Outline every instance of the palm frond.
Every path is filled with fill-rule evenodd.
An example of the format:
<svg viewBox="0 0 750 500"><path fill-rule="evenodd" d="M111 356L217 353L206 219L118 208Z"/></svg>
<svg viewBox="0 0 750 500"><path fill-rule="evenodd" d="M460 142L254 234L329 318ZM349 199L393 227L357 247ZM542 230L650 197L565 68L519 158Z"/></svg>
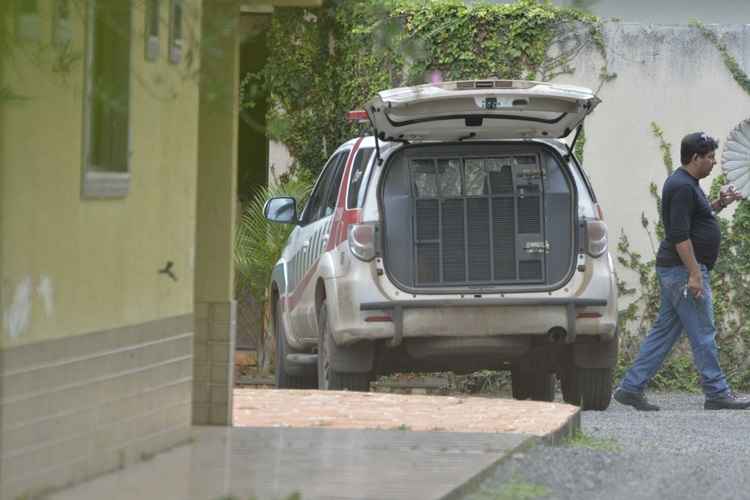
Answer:
<svg viewBox="0 0 750 500"><path fill-rule="evenodd" d="M234 245L234 254L235 266L240 278L246 281L251 294L258 303L265 302L266 290L269 285L273 268L280 257L289 235L293 229L294 225L272 223L265 218L263 212L264 205L269 198L280 196L291 196L297 200L298 207L303 206L311 190L313 180L303 171L289 177L286 182L273 184L259 189L255 196L245 205L237 227Z"/></svg>

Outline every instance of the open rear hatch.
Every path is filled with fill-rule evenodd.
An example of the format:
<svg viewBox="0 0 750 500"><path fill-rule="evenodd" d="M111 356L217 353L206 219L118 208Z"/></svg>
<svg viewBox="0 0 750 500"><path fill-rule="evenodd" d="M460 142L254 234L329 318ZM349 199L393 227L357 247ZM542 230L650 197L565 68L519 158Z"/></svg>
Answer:
<svg viewBox="0 0 750 500"><path fill-rule="evenodd" d="M559 138L568 136L600 102L591 90L581 87L517 80L470 80L421 85L388 90L378 93L367 105L367 111L380 139L407 142L436 141Z"/></svg>

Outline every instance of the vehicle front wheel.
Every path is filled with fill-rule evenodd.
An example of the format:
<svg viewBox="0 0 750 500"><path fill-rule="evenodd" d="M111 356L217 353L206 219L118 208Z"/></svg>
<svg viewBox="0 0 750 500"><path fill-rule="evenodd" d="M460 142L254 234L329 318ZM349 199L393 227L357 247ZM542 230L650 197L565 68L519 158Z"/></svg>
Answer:
<svg viewBox="0 0 750 500"><path fill-rule="evenodd" d="M344 390L368 392L373 375L369 372L361 373L351 373L335 371L331 362L334 357L346 356L346 351L335 344L329 328L326 303L324 301L319 310L318 319L319 340L318 349L318 386L320 390Z"/></svg>

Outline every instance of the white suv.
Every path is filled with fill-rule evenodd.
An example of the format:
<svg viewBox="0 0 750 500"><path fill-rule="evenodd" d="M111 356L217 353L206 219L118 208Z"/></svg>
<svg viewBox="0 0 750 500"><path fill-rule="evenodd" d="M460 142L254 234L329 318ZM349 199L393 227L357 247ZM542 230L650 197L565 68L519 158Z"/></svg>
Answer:
<svg viewBox="0 0 750 500"><path fill-rule="evenodd" d="M440 371L469 372L481 369L510 369L514 398L553 400L555 373L559 376L564 399L588 409L607 409L617 355L617 290L605 225L591 185L571 150L583 120L600 101L589 89L527 81L481 80L438 83L383 91L372 99L360 117L369 120L375 136L359 137L339 146L323 169L305 207L299 213L294 198L271 198L264 209L269 220L296 224L272 278L272 310L277 342L276 374L278 387L365 390L376 375L407 371ZM560 139L575 135L571 145Z"/></svg>

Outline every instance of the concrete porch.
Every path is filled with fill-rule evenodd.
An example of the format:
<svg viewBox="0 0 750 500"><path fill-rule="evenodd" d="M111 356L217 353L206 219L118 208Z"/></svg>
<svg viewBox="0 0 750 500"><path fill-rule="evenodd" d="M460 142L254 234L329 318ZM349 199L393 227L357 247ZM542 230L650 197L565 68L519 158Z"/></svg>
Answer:
<svg viewBox="0 0 750 500"><path fill-rule="evenodd" d="M234 397L234 419L241 427L192 427L192 443L155 456L144 456L142 462L50 496L52 500L82 500L107 498L111 500L173 499L208 500L227 498L263 500L286 499L297 493L303 499L440 499L459 498L510 453L542 439L556 441L580 426L579 408L563 404L473 397L423 396L365 393L236 389Z"/></svg>

